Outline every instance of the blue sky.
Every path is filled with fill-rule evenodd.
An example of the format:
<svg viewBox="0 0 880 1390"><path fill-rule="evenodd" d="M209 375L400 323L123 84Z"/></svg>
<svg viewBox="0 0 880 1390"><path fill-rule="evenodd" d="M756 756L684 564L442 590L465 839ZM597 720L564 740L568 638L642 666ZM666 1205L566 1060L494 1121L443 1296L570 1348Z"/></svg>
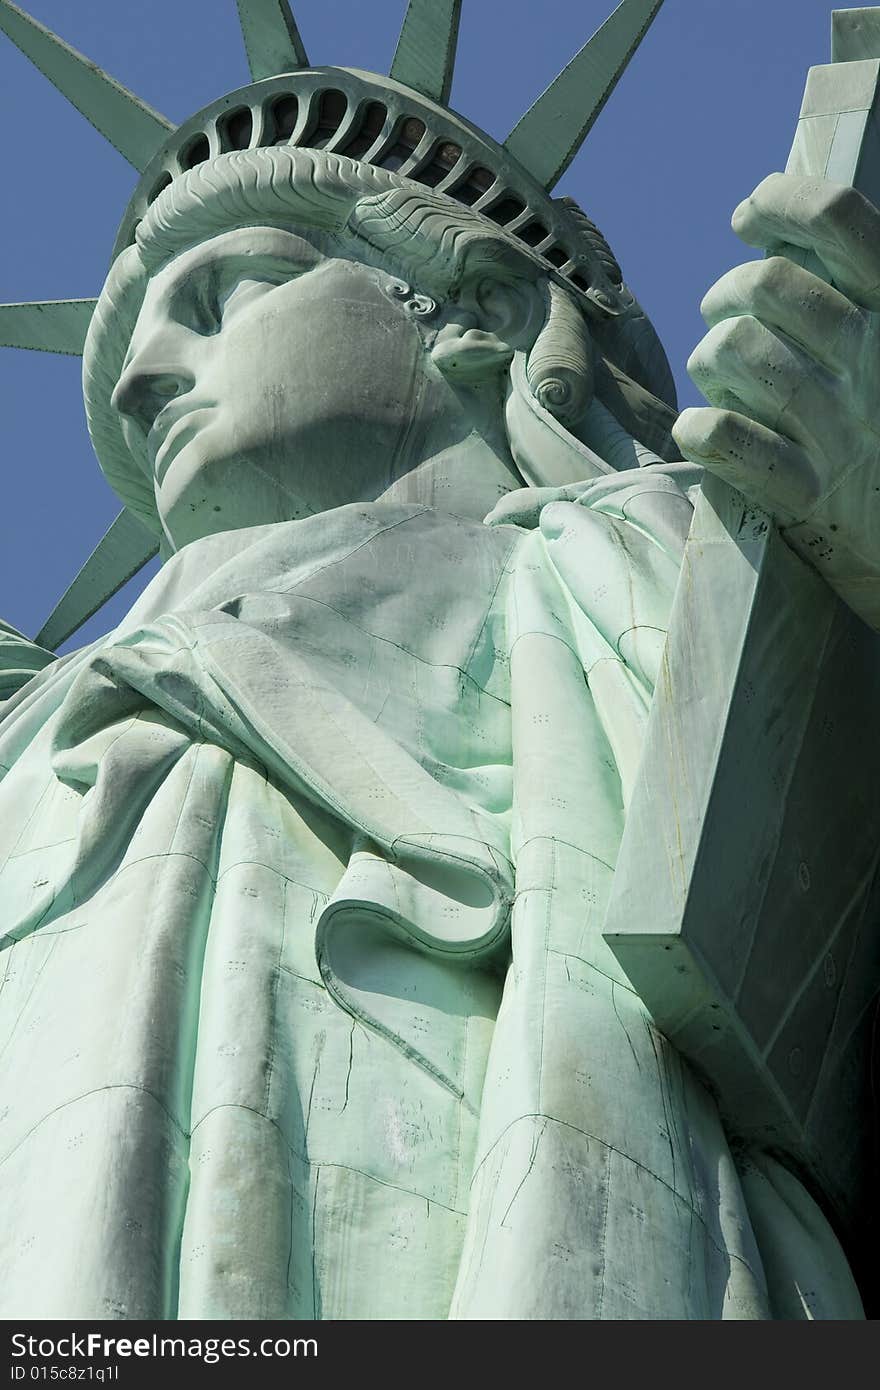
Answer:
<svg viewBox="0 0 880 1390"><path fill-rule="evenodd" d="M828 61L831 4L826 0L668 0L578 158L555 190L575 197L602 228L662 337L678 380L681 405L699 401L683 367L702 330L698 307L703 292L726 268L749 255L729 230L730 211L764 175L785 165L808 66ZM100 290L115 230L136 179L134 172L0 34L0 127L4 131L0 233L0 301L95 295ZM3 517L0 550L0 615L29 633L35 633L120 506L99 472L84 425L77 359L0 349L0 408L3 430ZM75 0L24 0L24 8L176 122L248 79L233 0ZM451 105L500 139L614 6L611 0L465 0ZM406 0L298 0L297 19L312 62L388 71ZM131 585L75 641L99 635L125 610L133 595Z"/></svg>

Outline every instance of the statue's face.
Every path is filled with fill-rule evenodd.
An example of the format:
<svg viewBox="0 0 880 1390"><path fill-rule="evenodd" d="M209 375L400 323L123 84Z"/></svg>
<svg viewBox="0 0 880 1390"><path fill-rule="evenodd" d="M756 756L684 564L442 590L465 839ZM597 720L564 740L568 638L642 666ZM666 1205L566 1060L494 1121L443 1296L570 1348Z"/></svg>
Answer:
<svg viewBox="0 0 880 1390"><path fill-rule="evenodd" d="M113 396L130 449L141 458L145 451L154 475L159 516L176 546L212 532L300 517L348 502L373 499L413 465L432 412L430 383L425 380L427 355L418 329L394 294L391 275L348 258L318 234L245 227L222 234L176 257L151 279L135 328L125 366Z"/></svg>

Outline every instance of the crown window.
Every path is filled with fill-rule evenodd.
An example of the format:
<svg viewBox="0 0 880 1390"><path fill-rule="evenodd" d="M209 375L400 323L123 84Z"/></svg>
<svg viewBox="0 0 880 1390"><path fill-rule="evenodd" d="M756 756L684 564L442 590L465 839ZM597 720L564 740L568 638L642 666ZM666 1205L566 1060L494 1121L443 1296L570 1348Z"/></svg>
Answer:
<svg viewBox="0 0 880 1390"><path fill-rule="evenodd" d="M473 206L492 186L496 180L495 174L487 168L476 166L468 171L465 177L449 190L450 194L458 201L468 206Z"/></svg>
<svg viewBox="0 0 880 1390"><path fill-rule="evenodd" d="M485 215L499 225L506 226L522 214L526 209L525 203L515 197L505 197L488 208L482 210Z"/></svg>
<svg viewBox="0 0 880 1390"><path fill-rule="evenodd" d="M450 173L461 157L462 153L461 147L449 141L444 141L435 147L427 164L417 170L413 176L420 182L432 188L442 182Z"/></svg>
<svg viewBox="0 0 880 1390"><path fill-rule="evenodd" d="M156 200L161 192L172 182L172 178L171 174L167 172L163 172L157 180L149 196L148 203L151 204Z"/></svg>
<svg viewBox="0 0 880 1390"><path fill-rule="evenodd" d="M220 143L221 151L239 150L249 148L253 132L253 119L251 110L246 107L239 107L227 113L218 119L217 126Z"/></svg>
<svg viewBox="0 0 880 1390"><path fill-rule="evenodd" d="M424 122L414 117L404 118L401 123L396 134L395 142L379 162L381 166L388 170L393 171L399 169L411 156L416 147L424 136L426 128Z"/></svg>
<svg viewBox="0 0 880 1390"><path fill-rule="evenodd" d="M269 107L267 125L267 143L276 144L286 143L292 135L297 122L299 106L297 97L292 94L284 94L273 101Z"/></svg>
<svg viewBox="0 0 880 1390"><path fill-rule="evenodd" d="M191 169L209 158L209 142L207 136L203 133L199 133L184 146L179 157L180 166L184 171Z"/></svg>
<svg viewBox="0 0 880 1390"><path fill-rule="evenodd" d="M306 143L315 148L321 148L328 144L339 128L347 112L348 106L347 98L340 90L329 89L322 92L319 98L317 124L312 136Z"/></svg>
<svg viewBox="0 0 880 1390"><path fill-rule="evenodd" d="M383 103L371 102L362 111L360 123L348 141L342 145L339 151L354 159L358 159L369 151L379 138L387 120L387 109Z"/></svg>
<svg viewBox="0 0 880 1390"><path fill-rule="evenodd" d="M531 247L535 247L548 238L550 234L548 230L544 225L537 221L532 221L522 228L517 230L515 234L521 240Z"/></svg>
<svg viewBox="0 0 880 1390"><path fill-rule="evenodd" d="M577 271L568 273L567 277L575 287L584 291L588 291L591 287L590 281Z"/></svg>

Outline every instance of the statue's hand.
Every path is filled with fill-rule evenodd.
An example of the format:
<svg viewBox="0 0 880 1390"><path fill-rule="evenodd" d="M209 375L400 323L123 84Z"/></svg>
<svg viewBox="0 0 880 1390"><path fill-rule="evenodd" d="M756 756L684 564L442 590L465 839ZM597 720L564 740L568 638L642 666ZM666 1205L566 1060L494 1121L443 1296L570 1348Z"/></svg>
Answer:
<svg viewBox="0 0 880 1390"><path fill-rule="evenodd" d="M683 455L723 478L776 519L788 540L866 621L880 630L880 213L860 194L839 184L774 173L734 213L733 227L747 243L765 248L771 255L729 271L708 293L701 308L710 328L687 367L712 407L684 410L673 431ZM789 259L797 247L818 257L833 286Z"/></svg>

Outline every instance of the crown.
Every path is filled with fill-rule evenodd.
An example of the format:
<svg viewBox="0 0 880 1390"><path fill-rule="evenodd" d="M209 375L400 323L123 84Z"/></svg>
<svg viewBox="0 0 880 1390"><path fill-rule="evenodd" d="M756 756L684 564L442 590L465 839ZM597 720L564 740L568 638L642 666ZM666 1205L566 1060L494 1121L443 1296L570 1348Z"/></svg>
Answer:
<svg viewBox="0 0 880 1390"><path fill-rule="evenodd" d="M409 179L474 210L508 232L544 262L545 271L585 297L588 312L612 315L625 311L631 301L623 289L621 272L610 252L600 261L594 243L601 237L594 225L592 243L565 202L548 198L548 190L508 149L438 102L395 80L347 68L308 68L258 81L227 95L203 109L172 133L149 162L125 213L114 248L114 256L134 241L137 225L149 207L174 178L223 153L287 144L346 156Z"/></svg>
<svg viewBox="0 0 880 1390"><path fill-rule="evenodd" d="M552 279L568 287L594 322L612 321L637 308L609 246L589 218L571 200L549 196L581 146L661 6L663 0L624 0L524 115L501 144L448 107L462 0L410 0L388 77L352 69L311 66L287 0L235 0L252 82L212 103L177 127L11 2L0 0L0 28L141 175L119 227L113 258L135 240L138 224L154 201L179 176L227 152L281 145L326 150L406 178L458 203L515 239ZM117 518L36 637L43 646L55 647L67 638L156 552L156 540L126 508ZM96 299L0 305L0 345L81 355ZM666 381L644 382L661 397Z"/></svg>

